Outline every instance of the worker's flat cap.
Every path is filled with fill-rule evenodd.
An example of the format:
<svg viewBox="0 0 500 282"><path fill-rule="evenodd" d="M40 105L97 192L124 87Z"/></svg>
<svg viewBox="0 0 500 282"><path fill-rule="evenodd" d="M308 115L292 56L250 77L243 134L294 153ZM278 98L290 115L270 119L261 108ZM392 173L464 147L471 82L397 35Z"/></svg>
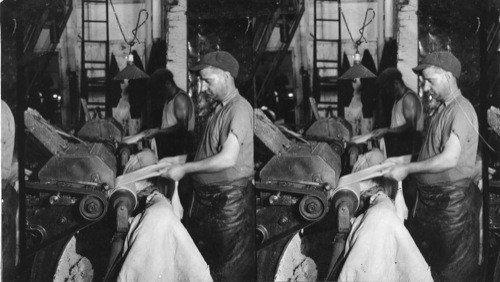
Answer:
<svg viewBox="0 0 500 282"><path fill-rule="evenodd" d="M457 58L450 52L444 51L437 51L439 52L434 52L427 55L420 63L417 67L413 68L413 71L418 74L419 74L425 69L431 66L439 67L446 71L450 72L454 77L458 79L461 73L461 64Z"/></svg>
<svg viewBox="0 0 500 282"><path fill-rule="evenodd" d="M204 55L198 63L194 66L189 69L192 71L199 71L209 66L216 67L223 70L228 72L235 78L237 77L239 69L239 64L235 58L229 53L224 51L214 51L216 52L211 52Z"/></svg>

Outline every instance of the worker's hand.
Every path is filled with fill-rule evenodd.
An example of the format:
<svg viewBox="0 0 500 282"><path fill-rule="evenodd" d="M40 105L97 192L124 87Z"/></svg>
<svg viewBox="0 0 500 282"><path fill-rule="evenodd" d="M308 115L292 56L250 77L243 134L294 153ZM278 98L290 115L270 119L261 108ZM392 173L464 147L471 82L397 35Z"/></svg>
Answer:
<svg viewBox="0 0 500 282"><path fill-rule="evenodd" d="M186 162L187 156L188 155L181 155L177 156L169 157L162 158L162 159L158 161L158 163L162 163L172 165L184 164Z"/></svg>
<svg viewBox="0 0 500 282"><path fill-rule="evenodd" d="M160 131L160 129L158 128L151 128L153 129L148 129L143 132L144 134L144 139L150 139L156 136Z"/></svg>
<svg viewBox="0 0 500 282"><path fill-rule="evenodd" d="M166 168L164 172L162 172L161 177L162 177L174 180L175 181L179 181L183 178L185 174L185 170L183 165L173 165L167 168Z"/></svg>
<svg viewBox="0 0 500 282"><path fill-rule="evenodd" d="M390 163L396 165L401 165L410 163L412 156L410 155L404 155L400 156L387 158L384 162L385 163Z"/></svg>
<svg viewBox="0 0 500 282"><path fill-rule="evenodd" d="M158 162L158 164L175 165L179 164L179 161L174 157L167 157L160 159Z"/></svg>
<svg viewBox="0 0 500 282"><path fill-rule="evenodd" d="M381 129L377 129L373 131L373 138L374 138L378 139L383 137L387 133L389 129L387 128L379 128Z"/></svg>
<svg viewBox="0 0 500 282"><path fill-rule="evenodd" d="M383 163L388 163L396 165L397 164L404 164L400 162L398 158L399 157L390 157L386 159Z"/></svg>
<svg viewBox="0 0 500 282"><path fill-rule="evenodd" d="M396 181L401 181L405 179L408 175L408 167L405 165L395 165L387 169L383 176L386 178L395 180Z"/></svg>

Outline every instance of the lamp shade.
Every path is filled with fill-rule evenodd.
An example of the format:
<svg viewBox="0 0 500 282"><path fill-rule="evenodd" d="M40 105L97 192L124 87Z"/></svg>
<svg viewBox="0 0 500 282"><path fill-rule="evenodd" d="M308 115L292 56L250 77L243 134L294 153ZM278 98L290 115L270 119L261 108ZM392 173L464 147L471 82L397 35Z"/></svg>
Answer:
<svg viewBox="0 0 500 282"><path fill-rule="evenodd" d="M342 80L348 80L358 78L376 78L376 75L374 74L360 63L361 59L360 55L357 51L354 57L354 65L345 72L339 79Z"/></svg>
<svg viewBox="0 0 500 282"><path fill-rule="evenodd" d="M126 79L130 80L141 79L148 79L149 75L144 72L133 64L133 56L134 55L130 54L127 57L127 66L116 75L113 79L114 80L122 80Z"/></svg>
<svg viewBox="0 0 500 282"><path fill-rule="evenodd" d="M376 75L372 73L372 72L362 65L360 64L355 64L342 75L339 79L344 80L354 79L357 78L376 78Z"/></svg>

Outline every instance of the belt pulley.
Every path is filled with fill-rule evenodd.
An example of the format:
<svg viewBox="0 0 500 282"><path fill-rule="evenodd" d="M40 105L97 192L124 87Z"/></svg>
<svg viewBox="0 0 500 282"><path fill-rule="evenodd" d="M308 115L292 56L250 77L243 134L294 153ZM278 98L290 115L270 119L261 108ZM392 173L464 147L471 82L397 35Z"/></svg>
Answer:
<svg viewBox="0 0 500 282"><path fill-rule="evenodd" d="M304 219L310 221L315 221L321 219L328 211L328 204L327 195L322 191L330 189L329 188L328 184L324 185L318 183L308 182L277 181L276 181L256 182L256 188L264 190L273 191L280 193L287 193L294 194L298 196L302 196L299 203L299 212Z"/></svg>
<svg viewBox="0 0 500 282"><path fill-rule="evenodd" d="M108 203L104 191L107 188L95 183L73 183L54 181L48 181L44 182L26 182L27 195L26 197L27 219L26 228L29 252L35 252L44 247L76 232L102 219L106 214L108 207Z"/></svg>
<svg viewBox="0 0 500 282"><path fill-rule="evenodd" d="M257 241L261 248L265 247L283 239L299 230L304 228L323 218L328 211L328 203L326 190L328 190L330 186L312 182L272 181L256 182L256 188L265 193L270 193L269 197L264 196L265 200L257 211Z"/></svg>
<svg viewBox="0 0 500 282"><path fill-rule="evenodd" d="M326 208L323 202L318 196L312 195L305 195L301 200L299 204L299 211L303 218L310 221L314 221L318 219L323 215Z"/></svg>

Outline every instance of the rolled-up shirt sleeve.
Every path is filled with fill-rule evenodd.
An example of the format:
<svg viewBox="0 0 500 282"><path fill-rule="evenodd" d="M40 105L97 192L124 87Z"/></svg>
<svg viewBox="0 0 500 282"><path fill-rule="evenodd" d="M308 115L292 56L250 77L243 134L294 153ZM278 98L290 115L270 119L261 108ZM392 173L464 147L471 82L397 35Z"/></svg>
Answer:
<svg viewBox="0 0 500 282"><path fill-rule="evenodd" d="M248 134L253 133L253 112L251 108L246 105L242 104L234 108L232 114L232 120L231 120L228 133L233 133L237 138L239 142L240 146L243 145L243 140L245 140Z"/></svg>
<svg viewBox="0 0 500 282"><path fill-rule="evenodd" d="M463 146L469 142L471 137L470 134L471 130L474 126L471 124L472 120L466 116L467 114L458 107L454 109L453 119L450 122L449 126L445 132L445 136L443 136L443 147L448 140L451 134L454 133L459 139L461 145Z"/></svg>

